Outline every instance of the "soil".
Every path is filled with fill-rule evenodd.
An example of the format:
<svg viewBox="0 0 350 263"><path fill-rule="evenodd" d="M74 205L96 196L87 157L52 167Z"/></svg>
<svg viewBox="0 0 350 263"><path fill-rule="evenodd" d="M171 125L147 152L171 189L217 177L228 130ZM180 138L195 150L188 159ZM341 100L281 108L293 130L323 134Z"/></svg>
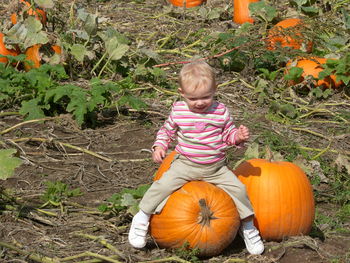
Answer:
<svg viewBox="0 0 350 263"><path fill-rule="evenodd" d="M1 189L6 189L7 193L15 198L9 201L5 210L0 204L0 262L37 262L42 255L41 262L49 262L49 258L62 262L122 262L185 262L178 259L179 252L158 248L150 237L145 249L139 250L132 248L127 241L127 234L132 215L124 210L118 214L100 213L97 207L103 203L114 194L124 189L133 189L141 185L151 183L154 174L158 167L151 159L150 149L157 131L164 121L169 109L169 101L176 99L160 95L160 99L151 99L147 102L150 106L148 111L126 111L121 114L114 112L100 116L98 127L80 129L70 115L63 115L40 122L24 123L22 118L16 115L0 117L0 131L20 123L23 124L2 135L2 141L6 142L7 148L16 148L24 163L15 172L14 176L1 182ZM201 262L274 262L287 263L304 262L317 263L336 262L343 263L350 262L350 238L349 231L330 231L328 225L315 227L309 236L291 237L279 242L265 242L266 249L263 255L253 256L248 254L239 235L219 256L199 260ZM85 7L91 10L98 9L112 23L118 24L120 32L139 35L143 32L154 30L154 24L144 22L141 16L160 12L167 3L163 1L145 1L144 9L135 9L142 6L136 1L116 1L111 3L100 1L88 1ZM217 96L232 109L237 122L241 122L245 112L251 112L251 117L245 120L253 135L261 133L261 128L275 130L277 125L264 118L267 108L250 103L245 98L246 88L240 84L234 87L228 86L221 88ZM46 190L48 181L60 181L68 185L70 190L79 188L83 195L68 198L61 204L44 204L42 197ZM324 211L330 218L334 217L337 210L337 205L326 203L316 199L318 211ZM232 165L241 158L244 150L230 150L230 161ZM212 26L218 28L226 27L231 21L220 21ZM221 83L229 79L230 75L220 72L218 78ZM303 140L300 134L290 134L297 141ZM86 1L75 1L84 7ZM339 143L339 147L349 147L345 144ZM129 21L135 21L134 25L130 27ZM190 256L182 256L190 262ZM255 123L261 123L259 129ZM15 140L23 137L23 141ZM195 24L191 30L196 30ZM349 230L349 224L344 226ZM116 11L111 13L111 8Z"/></svg>

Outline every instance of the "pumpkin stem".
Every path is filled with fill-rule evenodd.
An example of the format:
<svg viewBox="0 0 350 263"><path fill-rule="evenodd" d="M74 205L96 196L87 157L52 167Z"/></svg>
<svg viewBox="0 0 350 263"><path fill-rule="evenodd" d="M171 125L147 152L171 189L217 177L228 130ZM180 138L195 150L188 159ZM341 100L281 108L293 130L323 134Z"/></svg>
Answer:
<svg viewBox="0 0 350 263"><path fill-rule="evenodd" d="M200 215L199 215L198 219L198 223L203 225L204 226L210 226L210 221L217 218L213 216L213 213L207 205L205 199L200 199L199 201L199 205L201 209Z"/></svg>

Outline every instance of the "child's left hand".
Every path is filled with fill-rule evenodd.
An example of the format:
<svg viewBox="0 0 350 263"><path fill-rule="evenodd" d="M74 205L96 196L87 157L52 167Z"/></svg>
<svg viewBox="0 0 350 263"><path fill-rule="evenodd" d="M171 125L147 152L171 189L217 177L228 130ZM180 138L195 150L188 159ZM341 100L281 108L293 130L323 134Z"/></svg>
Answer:
<svg viewBox="0 0 350 263"><path fill-rule="evenodd" d="M249 129L245 126L244 125L240 125L236 134L236 144L238 144L242 142L247 141L249 139L250 135Z"/></svg>

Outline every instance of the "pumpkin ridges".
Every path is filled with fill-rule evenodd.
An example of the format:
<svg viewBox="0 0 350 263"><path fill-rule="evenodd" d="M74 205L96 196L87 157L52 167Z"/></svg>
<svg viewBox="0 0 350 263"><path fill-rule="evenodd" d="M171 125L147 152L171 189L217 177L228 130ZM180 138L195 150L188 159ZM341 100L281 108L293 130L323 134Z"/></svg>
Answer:
<svg viewBox="0 0 350 263"><path fill-rule="evenodd" d="M192 248L198 247L201 251L201 255L216 255L222 251L234 238L238 229L240 222L239 215L231 198L226 199L222 196L228 196L223 190L205 182L199 181L193 181L186 184L179 190L173 193L169 198L167 203L159 215L153 215L151 219L151 225L150 230L157 243L162 247L181 247L187 241ZM204 198L208 207L213 210L215 219L210 221L210 226L204 226L197 223L200 210L198 200ZM215 206L216 199L221 199L222 201L231 204L226 206L222 205L225 211L215 212L218 210ZM229 215L221 219L220 215ZM212 195L214 191L216 195Z"/></svg>
<svg viewBox="0 0 350 263"><path fill-rule="evenodd" d="M288 162L270 162L266 160L258 159L253 159L245 162L237 167L235 173L242 182L246 185L248 194L255 212L256 225L260 231L262 237L267 240L280 240L285 236L305 234L309 233L313 222L315 210L314 201L311 184L303 171L297 166ZM256 172L249 173L253 168ZM261 173L257 176L259 168ZM299 194L298 198L294 197Z"/></svg>

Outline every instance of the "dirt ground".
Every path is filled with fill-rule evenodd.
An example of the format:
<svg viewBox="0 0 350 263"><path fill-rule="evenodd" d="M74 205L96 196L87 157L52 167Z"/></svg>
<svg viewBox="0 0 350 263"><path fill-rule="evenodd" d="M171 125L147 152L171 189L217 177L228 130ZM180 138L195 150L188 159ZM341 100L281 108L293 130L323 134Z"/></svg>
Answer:
<svg viewBox="0 0 350 263"><path fill-rule="evenodd" d="M153 141L156 130L163 121L163 117L149 116L139 118L121 116L114 118L113 123L93 130L77 130L69 116L63 116L59 119L25 125L6 135L4 139L16 137L26 138L33 137L32 141L19 144L25 164L18 169L15 176L1 183L3 188L12 189L14 195L18 198L17 203L21 204L20 215L7 211L0 216L0 237L2 241L13 244L27 253L36 253L53 258L62 258L88 252L109 256L119 254L123 262L140 262L152 259L172 257L175 252L158 248L150 238L146 248L142 250L132 249L127 241L127 232L132 215L123 212L117 216L101 215L96 208L113 194L125 188L134 188L142 184L150 183L157 166L150 159L149 148ZM290 238L282 242L266 242L266 252L260 256L251 256L247 254L242 241L239 237L218 257L203 260L203 262L242 262L228 260L234 258L245 259L249 262L279 262L283 263L306 262L320 263L331 262L330 259L339 258L339 262L346 262L345 254L349 252L350 238L349 234L329 233L323 238L318 230L318 235L312 236ZM69 198L62 210L58 207L43 208L44 211L55 213L55 217L34 209L45 203L39 198L46 190L45 181L61 181L69 185L71 189L80 188L83 196ZM31 262L27 255L23 255L11 249L1 248L1 262ZM67 143L77 146L113 160L109 162L87 153L65 147L60 147L58 142ZM22 121L17 117L8 117L1 120L1 125L6 127ZM327 204L317 203L318 209L323 209L333 216L334 208ZM117 253L100 241L104 240L118 250ZM145 120L152 120L156 125L145 125ZM39 141L34 138L50 139L44 142Z"/></svg>
<svg viewBox="0 0 350 263"><path fill-rule="evenodd" d="M12 243L12 247L0 246L0 262L37 262L32 256L41 256L73 262L184 262L175 257L178 252L158 248L150 237L146 248L141 250L132 249L127 241L127 235L132 216L124 211L116 216L100 213L96 208L115 193L125 188L131 189L143 184L149 184L158 166L152 162L149 150L153 142L155 134L164 121L169 109L169 100L177 99L175 95L163 101L157 100L149 101L150 108L145 112L126 112L118 116L117 111L102 117L99 126L94 129L79 129L69 115L64 115L41 122L25 123L2 136L2 140L7 142L9 147L17 148L24 162L16 171L15 176L0 182L3 189L10 189L11 195L17 198L12 203L17 209L13 211L9 209L0 215L0 242ZM345 263L350 262L350 234L327 231L327 226L321 226L325 229L314 228L310 236L289 238L281 242L265 242L266 250L262 256L252 256L248 254L241 239L237 236L233 243L219 256L207 259L201 259L202 262L238 262L323 263L334 262ZM160 12L166 3L162 1L147 1L142 10L135 10L134 2L115 1L111 3L77 1L78 4L92 10L96 8L112 23L117 24L120 31L142 36L141 31L145 32L154 30L154 25L137 16ZM243 120L244 112L248 111L252 113L246 125L251 128L252 134L258 134L262 131L255 128L255 123L261 122L264 129L276 129L276 124L264 119L267 109L248 103L244 96L236 95L244 93L244 86L238 84L233 92L232 85L221 89L217 97L234 110L234 116L238 123ZM46 191L46 181L62 181L72 189L79 188L84 195L70 198L60 207L50 206L37 210L44 202L40 197ZM24 121L18 116L6 116L0 118L0 131ZM331 218L335 216L336 206L317 200L317 209ZM229 161L233 163L242 157L243 150L233 150ZM221 28L229 26L230 21L220 21L212 27ZM229 75L219 74L219 83L230 79ZM26 138L11 145L10 139ZM298 133L295 138L303 140ZM159 29L161 31L164 24L160 24ZM109 258L99 257L95 255L102 255ZM193 31L197 25L193 25Z"/></svg>

